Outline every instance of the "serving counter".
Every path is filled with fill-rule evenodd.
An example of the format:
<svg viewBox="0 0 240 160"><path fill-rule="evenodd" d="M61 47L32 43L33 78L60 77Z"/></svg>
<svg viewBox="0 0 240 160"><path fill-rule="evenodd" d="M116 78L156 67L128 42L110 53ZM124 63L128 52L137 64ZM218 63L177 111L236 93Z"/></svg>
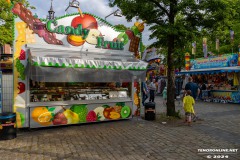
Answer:
<svg viewBox="0 0 240 160"><path fill-rule="evenodd" d="M238 90L212 90L210 91L211 95L211 98L213 102L228 103L240 103L240 91Z"/></svg>

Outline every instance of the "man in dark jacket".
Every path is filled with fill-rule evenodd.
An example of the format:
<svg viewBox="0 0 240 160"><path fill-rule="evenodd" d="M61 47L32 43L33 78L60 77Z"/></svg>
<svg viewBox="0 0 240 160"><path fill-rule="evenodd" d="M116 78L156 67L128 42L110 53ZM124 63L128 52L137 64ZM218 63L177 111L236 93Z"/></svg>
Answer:
<svg viewBox="0 0 240 160"><path fill-rule="evenodd" d="M193 82L193 81L192 77L189 77L188 80L189 81L186 85L185 87L185 91L190 90L191 90L191 95L195 100L197 98L200 92L200 90L197 84Z"/></svg>

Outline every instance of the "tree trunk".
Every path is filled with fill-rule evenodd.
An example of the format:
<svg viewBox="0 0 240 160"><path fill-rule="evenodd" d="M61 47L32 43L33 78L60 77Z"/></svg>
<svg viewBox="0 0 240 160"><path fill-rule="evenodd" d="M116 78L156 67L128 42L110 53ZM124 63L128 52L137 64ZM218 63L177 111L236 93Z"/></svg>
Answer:
<svg viewBox="0 0 240 160"><path fill-rule="evenodd" d="M174 35L170 35L168 38L168 48L167 63L168 67L167 72L167 77L168 81L167 86L167 116L174 116L175 114L175 89L174 76L174 72L173 61L172 56L174 48Z"/></svg>
<svg viewBox="0 0 240 160"><path fill-rule="evenodd" d="M168 82L167 87L167 116L175 116L175 91L174 72L173 61L172 56L174 52L174 43L175 37L173 33L170 33L168 36L168 46L167 63L168 66L167 73ZM177 1L176 0L172 0L173 1L170 1L169 19L169 26L170 28L174 28L175 9L174 7L177 5Z"/></svg>

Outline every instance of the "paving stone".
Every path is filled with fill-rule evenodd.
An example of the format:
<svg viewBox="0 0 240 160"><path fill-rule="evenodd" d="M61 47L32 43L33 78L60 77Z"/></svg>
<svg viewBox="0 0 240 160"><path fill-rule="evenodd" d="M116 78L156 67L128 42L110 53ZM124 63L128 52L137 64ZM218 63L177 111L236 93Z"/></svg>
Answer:
<svg viewBox="0 0 240 160"><path fill-rule="evenodd" d="M193 123L193 127L186 126L181 123L163 125L157 121L146 121L140 118L135 118L128 120L90 124L72 126L68 126L29 130L18 130L18 137L12 140L0 141L0 160L13 159L19 160L45 159L51 159L88 160L88 159L95 160L122 160L131 160L174 159L194 159L206 159L203 154L199 156L198 149L219 148L229 148L240 149L240 104L228 104L210 103L197 101L195 108L197 114L204 121ZM156 97L156 108L157 114L164 112L165 108L161 106L162 102L162 97ZM236 155L231 155L229 159L238 159L240 152ZM183 114L183 110L179 111Z"/></svg>

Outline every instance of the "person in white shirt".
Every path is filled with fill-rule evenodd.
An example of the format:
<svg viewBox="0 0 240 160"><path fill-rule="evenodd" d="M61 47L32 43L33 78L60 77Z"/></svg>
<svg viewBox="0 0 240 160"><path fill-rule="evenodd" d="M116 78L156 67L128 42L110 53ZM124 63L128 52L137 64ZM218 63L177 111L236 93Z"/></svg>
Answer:
<svg viewBox="0 0 240 160"><path fill-rule="evenodd" d="M154 102L156 87L156 83L155 85L156 81L155 79L152 79L152 81L149 85L148 88L149 86L150 95L149 102Z"/></svg>

